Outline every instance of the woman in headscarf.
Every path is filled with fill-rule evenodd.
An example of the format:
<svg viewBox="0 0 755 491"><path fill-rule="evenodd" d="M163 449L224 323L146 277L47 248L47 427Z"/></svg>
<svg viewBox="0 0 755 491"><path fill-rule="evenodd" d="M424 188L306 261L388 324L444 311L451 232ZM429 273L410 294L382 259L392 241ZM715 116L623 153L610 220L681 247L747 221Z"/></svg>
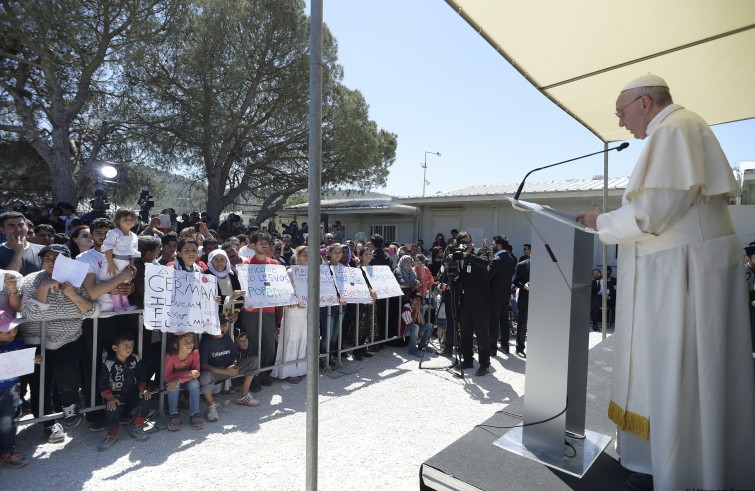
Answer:
<svg viewBox="0 0 755 491"><path fill-rule="evenodd" d="M419 285L419 281L413 267L414 265L414 260L408 255L404 255L399 258L398 267L394 269L394 274L404 294L405 299L408 299L413 291L417 289Z"/></svg>
<svg viewBox="0 0 755 491"><path fill-rule="evenodd" d="M231 264L226 252L221 249L215 249L208 254L208 269L204 270L204 274L211 274L217 278L217 289L220 306L220 314L225 316L231 325L228 327L232 327L238 316L238 312L231 304L230 308L224 309L226 298L230 297L229 303L244 297L244 293L237 275L231 268Z"/></svg>

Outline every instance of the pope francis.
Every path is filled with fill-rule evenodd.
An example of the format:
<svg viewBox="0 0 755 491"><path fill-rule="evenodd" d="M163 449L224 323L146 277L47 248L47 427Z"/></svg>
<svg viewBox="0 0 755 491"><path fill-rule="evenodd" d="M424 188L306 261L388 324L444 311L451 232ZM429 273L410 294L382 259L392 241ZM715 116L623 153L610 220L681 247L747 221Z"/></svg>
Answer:
<svg viewBox="0 0 755 491"><path fill-rule="evenodd" d="M588 212L576 216L581 223L598 231L601 242L619 245L618 263L622 288L616 304L616 349L608 417L617 425L617 447L623 466L633 472L626 482L631 489L743 489L755 486L755 410L753 364L747 306L746 289L742 287L742 246L730 219L726 201L737 194L738 187L724 153L709 126L700 116L673 102L667 82L655 75L645 75L626 84L615 101L619 125L647 142L632 173L619 209L603 214Z"/></svg>

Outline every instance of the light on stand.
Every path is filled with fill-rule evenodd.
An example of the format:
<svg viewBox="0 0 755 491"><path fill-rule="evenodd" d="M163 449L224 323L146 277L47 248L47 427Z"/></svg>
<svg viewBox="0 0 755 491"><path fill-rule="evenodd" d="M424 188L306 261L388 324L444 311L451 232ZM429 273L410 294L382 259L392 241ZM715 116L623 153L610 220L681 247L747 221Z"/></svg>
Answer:
<svg viewBox="0 0 755 491"><path fill-rule="evenodd" d="M430 154L435 155L439 157L441 156L440 152L426 151L425 150L424 161L424 162L420 164L423 169L423 188L422 197L426 197L425 196L426 185L429 185L430 183L426 178L427 161L426 160L428 154Z"/></svg>
<svg viewBox="0 0 755 491"><path fill-rule="evenodd" d="M113 179L118 175L118 171L117 170L114 166L106 164L106 165L101 166L99 170L101 175L106 178L109 179Z"/></svg>

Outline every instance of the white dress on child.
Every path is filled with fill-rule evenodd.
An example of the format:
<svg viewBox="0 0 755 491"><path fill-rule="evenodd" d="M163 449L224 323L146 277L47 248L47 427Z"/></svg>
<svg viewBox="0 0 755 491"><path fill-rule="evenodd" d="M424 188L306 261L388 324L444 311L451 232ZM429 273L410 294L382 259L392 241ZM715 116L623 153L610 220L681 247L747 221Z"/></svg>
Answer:
<svg viewBox="0 0 755 491"><path fill-rule="evenodd" d="M120 273L129 265L132 258L139 258L141 255L138 250L138 236L131 231L127 236L119 228L115 228L108 231L104 242L101 248L103 254L109 250L113 250L113 258L117 268L117 274ZM100 274L100 280L108 280L114 277L107 274L107 268L102 268Z"/></svg>
<svg viewBox="0 0 755 491"><path fill-rule="evenodd" d="M307 309L298 307L285 307L275 361L276 365L301 358L301 362L281 367L275 367L272 371L272 376L281 379L306 375L307 322Z"/></svg>

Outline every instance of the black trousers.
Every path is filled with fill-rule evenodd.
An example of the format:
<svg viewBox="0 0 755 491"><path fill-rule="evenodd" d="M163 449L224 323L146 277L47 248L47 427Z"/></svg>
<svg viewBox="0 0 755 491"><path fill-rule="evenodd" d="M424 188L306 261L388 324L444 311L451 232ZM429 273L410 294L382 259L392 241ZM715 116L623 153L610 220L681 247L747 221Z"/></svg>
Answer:
<svg viewBox="0 0 755 491"><path fill-rule="evenodd" d="M485 306L466 306L463 301L460 310L461 336L461 345L464 363L473 363L473 334L477 335L478 355L480 365L486 367L490 365L490 343L489 339L490 319L490 309Z"/></svg>
<svg viewBox="0 0 755 491"><path fill-rule="evenodd" d="M503 301L492 301L490 308L490 319L489 340L491 353L497 352L497 345L499 338L501 341L501 346L507 346L510 332L509 317L510 302L508 298Z"/></svg>
<svg viewBox="0 0 755 491"><path fill-rule="evenodd" d="M528 317L528 297L523 297L521 294L518 304L517 331L517 343L516 352L524 352Z"/></svg>
<svg viewBox="0 0 755 491"><path fill-rule="evenodd" d="M66 407L79 401L78 392L81 380L80 364L81 360L83 343L81 338L66 344L55 350L47 350L41 355L45 358L44 397L43 409L45 414L52 414L52 403L53 379L58 389L62 406ZM41 379L41 365L34 364L35 370L30 380L32 412L35 417L40 417L39 410ZM55 421L44 421L44 427L51 427Z"/></svg>

